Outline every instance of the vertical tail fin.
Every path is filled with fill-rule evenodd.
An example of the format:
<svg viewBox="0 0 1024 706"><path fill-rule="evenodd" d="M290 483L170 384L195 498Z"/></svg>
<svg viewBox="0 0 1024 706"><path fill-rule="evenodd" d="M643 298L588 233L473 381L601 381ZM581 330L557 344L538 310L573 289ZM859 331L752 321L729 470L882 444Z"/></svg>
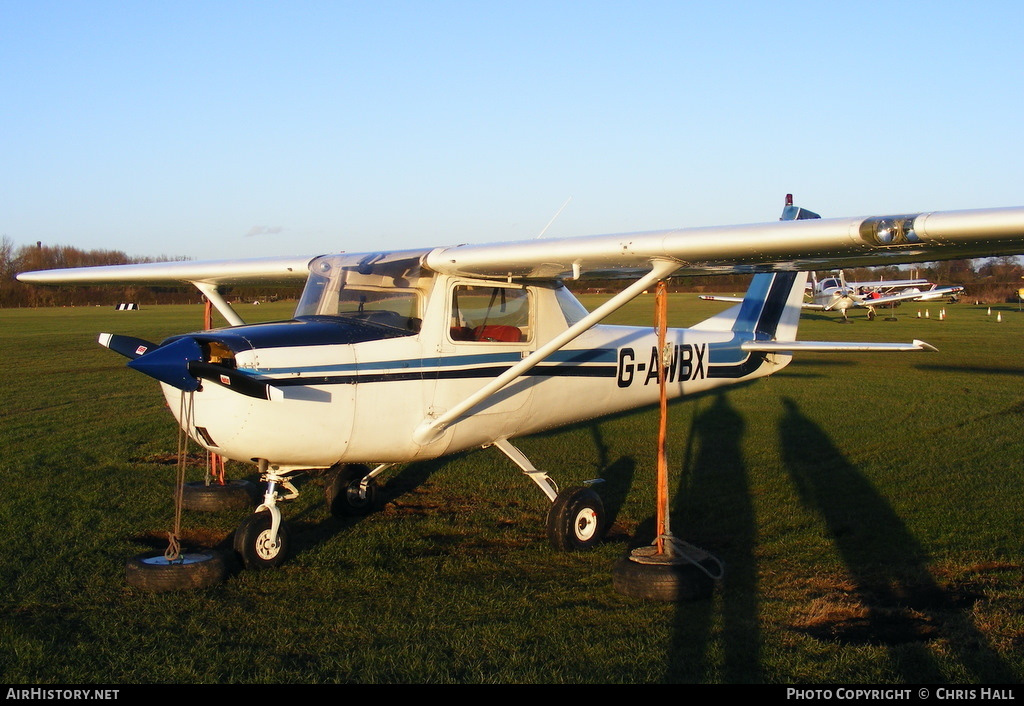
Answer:
<svg viewBox="0 0 1024 706"><path fill-rule="evenodd" d="M790 342L795 340L807 276L807 272L776 272L755 275L741 303L721 315L703 322L699 327L707 330L732 331L732 340L726 345L711 350L708 377L734 380L769 374L788 364L791 354L771 355L771 365L767 364L769 353L748 350L744 347L753 342L779 341ZM732 326L721 327L728 321Z"/></svg>
<svg viewBox="0 0 1024 706"><path fill-rule="evenodd" d="M732 327L733 332L753 334L755 340L795 341L807 278L807 272L779 272L755 275L741 304Z"/></svg>
<svg viewBox="0 0 1024 706"><path fill-rule="evenodd" d="M804 272L787 272L761 273L754 276L742 301L738 306L698 324L696 328L712 330L731 330L736 333L753 334L754 340L768 340L791 341L795 340L808 274ZM816 213L794 206L792 194L787 194L785 206L780 220L800 220L821 218Z"/></svg>
<svg viewBox="0 0 1024 706"><path fill-rule="evenodd" d="M770 340L791 341L795 340L807 279L807 272L779 272L781 273L755 275L733 327L733 331L753 333L756 340ZM787 194L784 208L780 220L800 220L820 218L819 214L793 205L793 194Z"/></svg>
<svg viewBox="0 0 1024 706"><path fill-rule="evenodd" d="M793 204L793 198L792 194L787 194L785 206L780 220L792 220L819 219L820 215L814 212L798 207Z"/></svg>

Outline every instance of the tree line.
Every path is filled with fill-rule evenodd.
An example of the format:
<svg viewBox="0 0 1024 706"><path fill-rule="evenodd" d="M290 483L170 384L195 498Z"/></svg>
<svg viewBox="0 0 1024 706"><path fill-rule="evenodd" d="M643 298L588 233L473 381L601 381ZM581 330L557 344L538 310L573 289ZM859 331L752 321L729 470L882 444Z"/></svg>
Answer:
<svg viewBox="0 0 1024 706"><path fill-rule="evenodd" d="M18 282L15 277L19 272L46 269L186 260L182 257L142 258L111 250L83 250L69 246L48 246L41 243L17 247L6 235L0 241L0 307L81 306L112 305L128 302L144 305L199 302L201 297L193 287L123 285L83 286L37 286ZM1019 257L998 257L975 260L949 260L908 267L855 268L844 272L848 281L892 280L919 277L943 285L965 285L964 300L987 303L1018 302L1018 293L1024 285L1024 268ZM673 278L670 282L671 291L702 293L743 293L749 284L750 275L717 275ZM247 301L297 297L299 286L274 286L270 287L233 287L224 292L226 297ZM570 288L578 292L614 292L624 287L624 279L594 280L587 279L569 283Z"/></svg>

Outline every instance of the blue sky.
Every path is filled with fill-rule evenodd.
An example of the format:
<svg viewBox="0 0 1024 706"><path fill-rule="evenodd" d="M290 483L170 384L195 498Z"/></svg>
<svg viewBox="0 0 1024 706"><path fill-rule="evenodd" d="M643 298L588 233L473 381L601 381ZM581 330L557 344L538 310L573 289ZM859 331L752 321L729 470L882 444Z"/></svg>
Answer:
<svg viewBox="0 0 1024 706"><path fill-rule="evenodd" d="M42 242L198 259L405 248L535 238L567 199L572 199L546 233L551 237L775 220L789 191L804 206L827 216L1022 205L1024 83L1024 3L1014 2L601 2L530 1L139 2L0 0L0 233L20 245Z"/></svg>

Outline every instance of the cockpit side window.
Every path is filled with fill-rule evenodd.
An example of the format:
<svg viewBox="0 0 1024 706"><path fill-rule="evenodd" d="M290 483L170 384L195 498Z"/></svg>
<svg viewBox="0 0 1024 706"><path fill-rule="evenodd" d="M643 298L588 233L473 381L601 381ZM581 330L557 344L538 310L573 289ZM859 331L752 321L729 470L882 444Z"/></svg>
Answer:
<svg viewBox="0 0 1024 706"><path fill-rule="evenodd" d="M450 328L450 337L454 341L519 343L529 341L531 336L530 299L528 290L516 287L496 286L457 285L453 292Z"/></svg>

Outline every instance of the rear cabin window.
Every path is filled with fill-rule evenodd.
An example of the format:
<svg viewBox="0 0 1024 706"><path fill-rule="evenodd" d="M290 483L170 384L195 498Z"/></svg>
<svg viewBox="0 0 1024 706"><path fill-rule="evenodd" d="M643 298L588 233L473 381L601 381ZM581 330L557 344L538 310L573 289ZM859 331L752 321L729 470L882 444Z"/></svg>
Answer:
<svg viewBox="0 0 1024 706"><path fill-rule="evenodd" d="M453 292L450 336L453 341L520 343L530 340L530 304L528 291L523 288L458 285Z"/></svg>

